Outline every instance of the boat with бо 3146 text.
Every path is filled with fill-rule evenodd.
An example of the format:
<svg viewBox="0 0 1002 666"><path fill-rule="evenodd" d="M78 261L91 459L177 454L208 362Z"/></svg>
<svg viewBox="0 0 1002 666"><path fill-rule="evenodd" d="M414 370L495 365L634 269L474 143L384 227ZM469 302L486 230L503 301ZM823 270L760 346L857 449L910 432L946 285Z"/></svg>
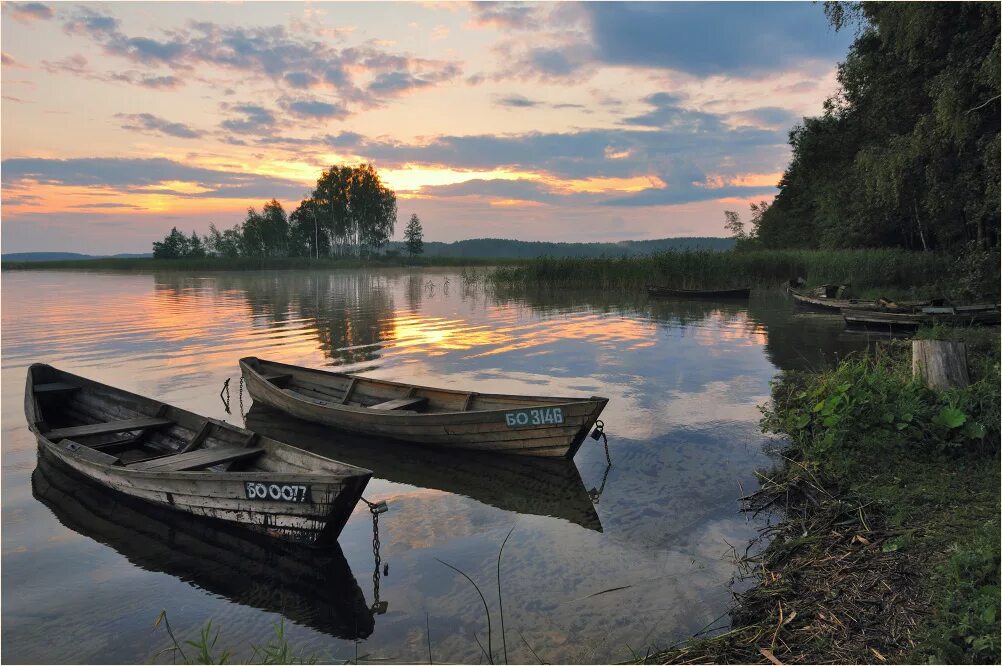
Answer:
<svg viewBox="0 0 1002 666"><path fill-rule="evenodd" d="M219 520L272 536L306 545L321 546L335 542L371 476L369 470L341 463L225 423L41 364L33 364L28 370L25 389L25 411L29 427L44 452L91 480L123 494L177 511Z"/></svg>
<svg viewBox="0 0 1002 666"><path fill-rule="evenodd" d="M572 458L592 428L608 401L605 397L579 398L498 394L428 387L318 370L248 357L240 360L242 377L253 400L298 418L353 432L420 444L519 455Z"/></svg>

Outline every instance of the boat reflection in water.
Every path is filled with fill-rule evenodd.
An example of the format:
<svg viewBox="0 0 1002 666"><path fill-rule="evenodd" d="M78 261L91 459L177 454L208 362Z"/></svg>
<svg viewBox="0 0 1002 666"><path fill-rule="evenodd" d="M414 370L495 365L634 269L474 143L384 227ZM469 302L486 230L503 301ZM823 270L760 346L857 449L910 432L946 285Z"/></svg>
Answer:
<svg viewBox="0 0 1002 666"><path fill-rule="evenodd" d="M299 420L255 402L245 417L245 427L258 433L349 464L366 466L378 478L397 483L438 490L471 498L484 504L515 513L556 517L598 532L602 531L601 521L573 460L536 458L413 446L329 429L319 425Z"/></svg>
<svg viewBox="0 0 1002 666"><path fill-rule="evenodd" d="M236 603L283 615L288 620L343 639L367 638L374 629L374 616L337 543L320 550L302 548L258 536L249 531L139 503L91 483L40 449L38 463L32 475L33 496L48 507L65 527L113 548L135 565L146 570L166 573Z"/></svg>

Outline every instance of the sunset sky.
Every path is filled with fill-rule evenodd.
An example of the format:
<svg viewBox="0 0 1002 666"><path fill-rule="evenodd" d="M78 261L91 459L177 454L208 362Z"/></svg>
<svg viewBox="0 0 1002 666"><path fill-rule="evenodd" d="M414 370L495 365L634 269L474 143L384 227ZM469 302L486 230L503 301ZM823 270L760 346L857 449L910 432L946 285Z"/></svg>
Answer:
<svg viewBox="0 0 1002 666"><path fill-rule="evenodd" d="M423 218L426 240L502 237L528 240L607 241L723 234L723 209L747 210L747 202L771 197L789 155L787 132L803 115L816 115L835 88L834 72L853 35L830 30L819 4L801 3L170 3L2 3L2 251L145 252L173 226L204 232L212 221L221 229L242 222L247 208L277 197L289 213L310 190L322 168L333 163L372 161L398 197L397 239L412 212Z"/></svg>

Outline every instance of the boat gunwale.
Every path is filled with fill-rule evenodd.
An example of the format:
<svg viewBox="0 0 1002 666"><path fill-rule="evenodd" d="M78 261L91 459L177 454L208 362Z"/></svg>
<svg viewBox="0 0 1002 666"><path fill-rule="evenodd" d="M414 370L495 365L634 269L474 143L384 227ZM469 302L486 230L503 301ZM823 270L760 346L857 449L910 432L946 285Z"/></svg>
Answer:
<svg viewBox="0 0 1002 666"><path fill-rule="evenodd" d="M150 398L64 371L45 363L35 363L28 367L25 400L32 399L32 414L35 418L29 419L29 429L40 443L46 446L55 456L98 469L113 471L116 475L146 478L192 480L256 480L265 478L272 480L284 477L290 477L300 481L318 484L332 484L355 478L371 478L373 474L371 470L335 460L308 450L268 437L212 417L205 417L173 405L168 406L184 415L200 419L207 419L216 426L247 436L256 435L255 445L263 444L267 447L286 448L307 458L315 458L338 465L344 469L344 475L336 472L314 473L255 471L232 471L218 472L209 470L167 471L132 469L125 465L103 463L76 456L60 447L58 442L69 438L63 438L57 441L51 439L38 428L40 413L33 389L35 368L49 369L61 374L132 397L146 400ZM274 455L266 447L261 455Z"/></svg>
<svg viewBox="0 0 1002 666"><path fill-rule="evenodd" d="M464 416L495 415L511 411L544 407L561 407L588 404L605 406L610 399L600 396L593 396L586 398L552 397L467 391L404 383L345 373L340 373L271 361L259 357L249 356L240 359L240 369L249 371L272 391L278 392L287 397L320 409L354 413L376 418L402 418L413 417L434 418ZM497 398L524 401L539 401L540 405L514 405L510 407L486 409L472 409L465 411L419 412L404 410L374 410L369 407L330 403L325 405L312 401L309 396L299 397L293 393L288 393L268 380L248 362L249 360L302 372L330 377L346 378L409 389L425 390L463 396L474 394L479 398Z"/></svg>

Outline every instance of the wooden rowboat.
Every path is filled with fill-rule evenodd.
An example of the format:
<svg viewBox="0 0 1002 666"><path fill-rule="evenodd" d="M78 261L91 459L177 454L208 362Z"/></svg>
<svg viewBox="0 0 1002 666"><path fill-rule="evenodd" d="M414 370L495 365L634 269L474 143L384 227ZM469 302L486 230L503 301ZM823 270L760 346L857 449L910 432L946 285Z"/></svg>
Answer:
<svg viewBox="0 0 1002 666"><path fill-rule="evenodd" d="M258 532L307 545L321 546L335 542L371 476L371 471L326 458L234 426L37 363L28 369L25 393L25 414L41 449L89 479L127 495L175 510L239 525Z"/></svg>
<svg viewBox="0 0 1002 666"><path fill-rule="evenodd" d="M851 328L863 328L876 330L905 329L913 329L923 325L946 324L956 326L985 325L998 325L1000 321L1000 311L999 306L982 306L932 307L923 308L917 312L909 313L863 310L848 308L841 311L847 326Z"/></svg>
<svg viewBox="0 0 1002 666"><path fill-rule="evenodd" d="M402 484L438 490L467 497L486 505L521 514L548 516L568 521L590 530L601 532L603 528L594 504L574 461L564 458L541 459L522 456L501 456L475 451L464 451L461 456L445 448L411 446L405 443L346 433L332 439L326 427L296 419L256 401L244 417L247 427L264 435L283 440L295 437L296 443L314 452L373 470L374 477Z"/></svg>
<svg viewBox="0 0 1002 666"><path fill-rule="evenodd" d="M601 397L581 398L542 397L480 393L427 387L317 370L249 357L240 360L242 375L252 399L298 418L362 434L436 446L545 457L573 457L609 400Z"/></svg>
<svg viewBox="0 0 1002 666"><path fill-rule="evenodd" d="M49 508L61 524L78 533L110 547L143 570L164 573L237 604L280 614L291 621L345 639L365 638L373 632L374 619L368 603L337 542L324 549L308 549L216 521L193 516L134 499L88 480L42 450L31 479L33 496Z"/></svg>
<svg viewBox="0 0 1002 666"><path fill-rule="evenodd" d="M678 298L684 299L695 298L722 299L745 299L749 298L751 289L747 288L714 290L699 290L677 289L655 286L648 286L647 291L649 296L655 297Z"/></svg>
<svg viewBox="0 0 1002 666"><path fill-rule="evenodd" d="M887 299L868 300L862 299L848 299L832 298L823 296L806 294L789 289L789 293L798 304L806 307L832 311L838 311L844 309L903 312L909 312L916 308L928 305L933 301L928 300L922 301L891 301Z"/></svg>

